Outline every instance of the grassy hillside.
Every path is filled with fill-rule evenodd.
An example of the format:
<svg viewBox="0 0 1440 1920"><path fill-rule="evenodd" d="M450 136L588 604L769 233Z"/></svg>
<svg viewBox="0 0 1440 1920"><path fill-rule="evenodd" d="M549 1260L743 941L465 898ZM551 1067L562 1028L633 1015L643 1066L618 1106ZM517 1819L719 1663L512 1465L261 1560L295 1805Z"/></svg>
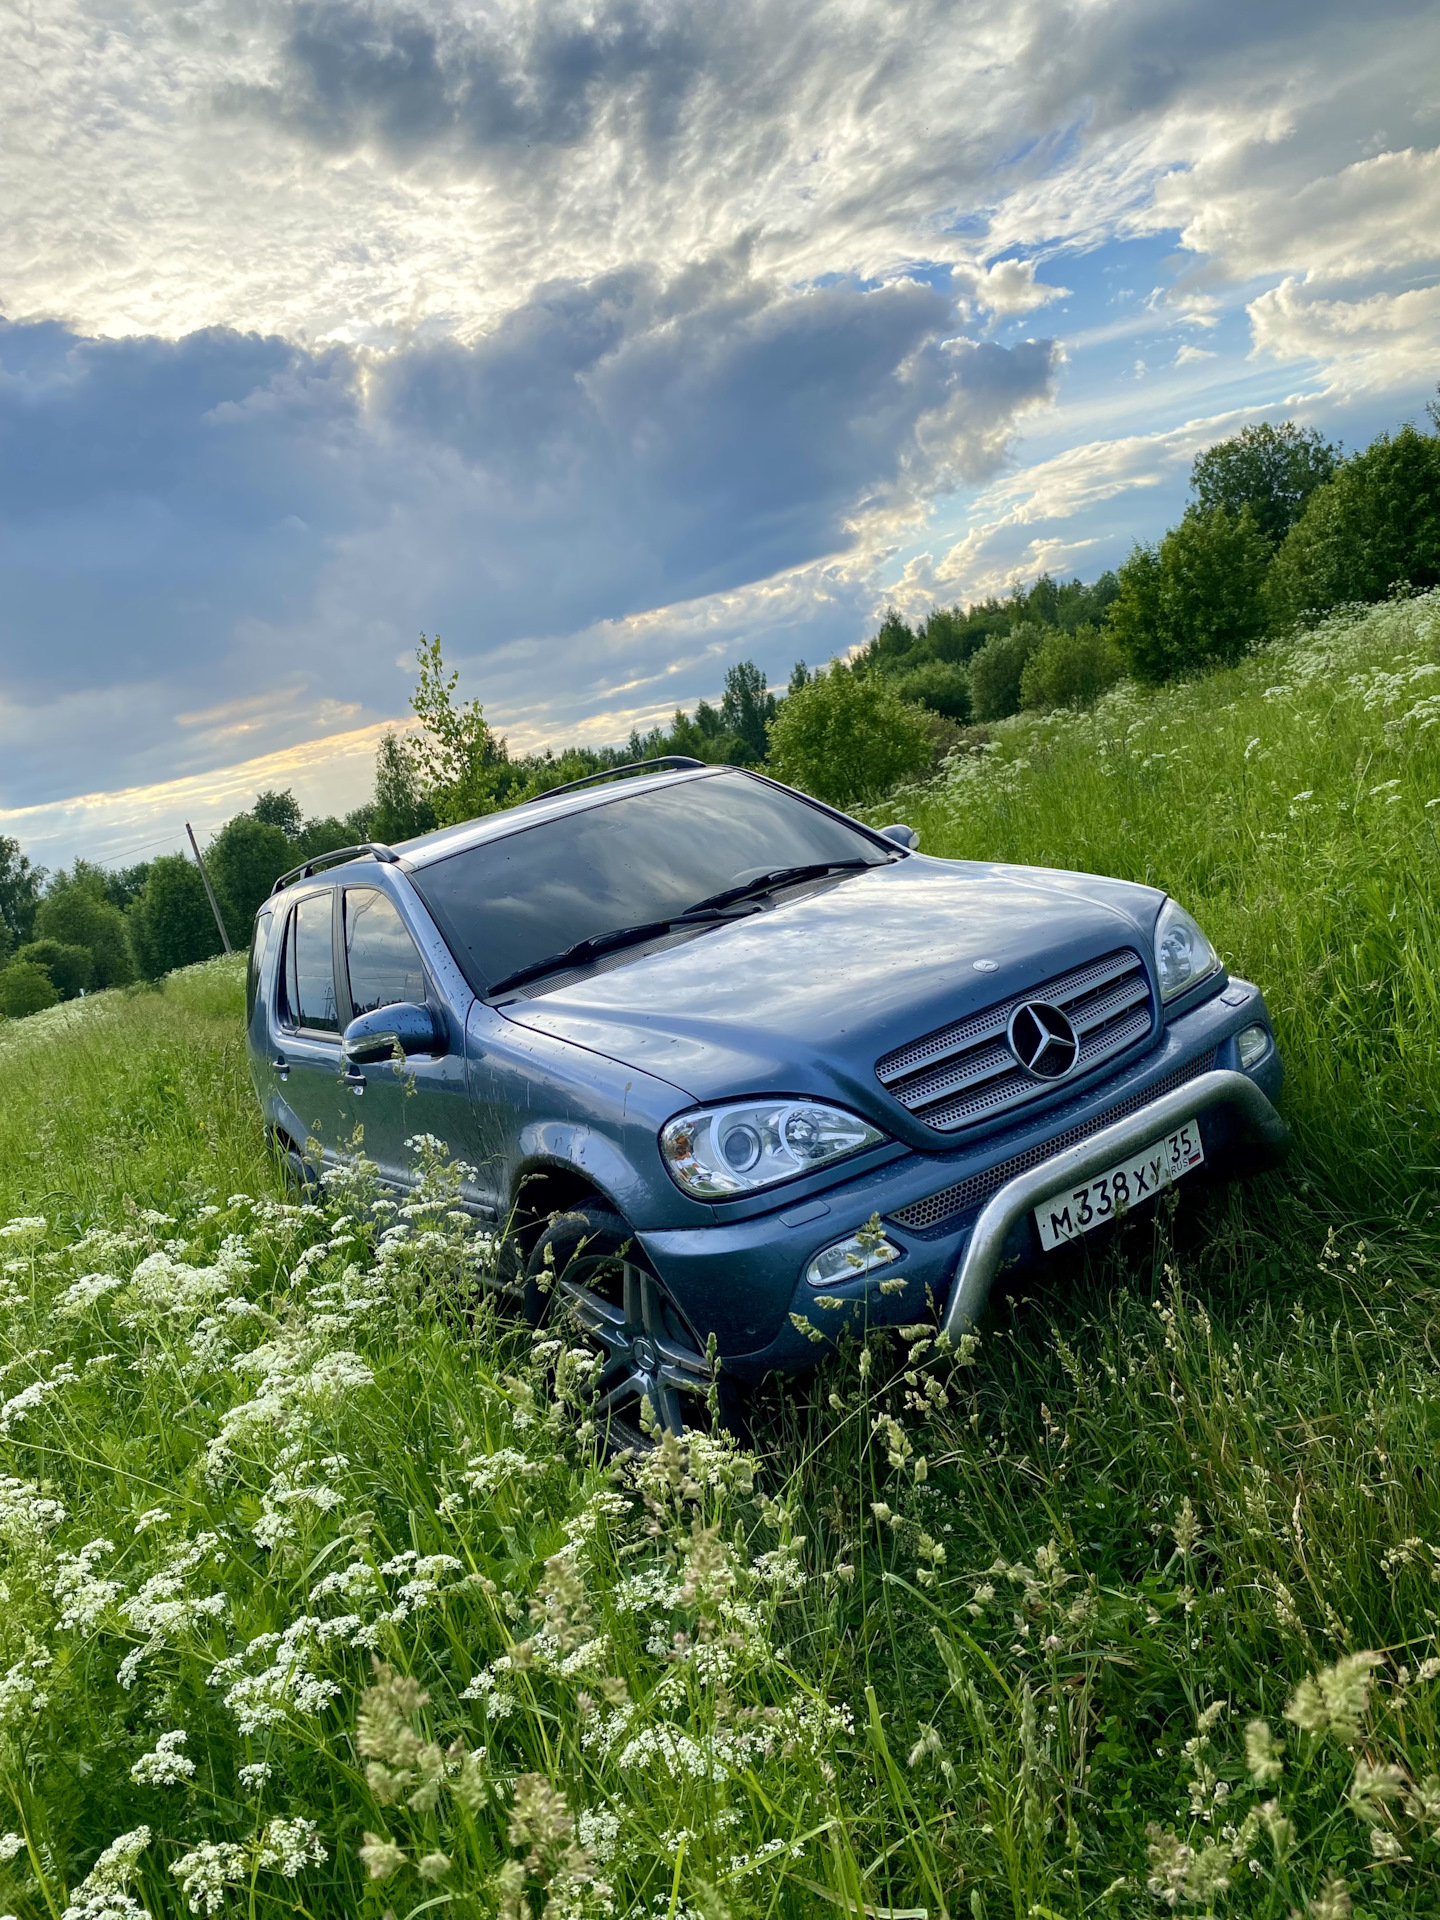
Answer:
<svg viewBox="0 0 1440 1920"><path fill-rule="evenodd" d="M1270 995L1290 1061L1291 1170L1130 1225L1115 1244L1058 1261L997 1312L972 1352L878 1338L758 1406L753 1454L696 1442L617 1471L595 1459L575 1355L472 1307L465 1272L476 1256L436 1163L421 1202L387 1224L358 1192L333 1192L325 1211L290 1206L264 1158L239 1046L240 975L220 964L0 1031L0 1661L0 1911L87 1920L192 1913L739 1916L966 1914L977 1920L1221 1912L1259 1916L1432 1913L1440 1906L1440 1508L1434 1193L1437 733L1426 725L1440 651L1434 602L1389 606L1205 683L1078 717L1008 724L945 782L895 804L934 851L1107 868L1168 886Z"/></svg>

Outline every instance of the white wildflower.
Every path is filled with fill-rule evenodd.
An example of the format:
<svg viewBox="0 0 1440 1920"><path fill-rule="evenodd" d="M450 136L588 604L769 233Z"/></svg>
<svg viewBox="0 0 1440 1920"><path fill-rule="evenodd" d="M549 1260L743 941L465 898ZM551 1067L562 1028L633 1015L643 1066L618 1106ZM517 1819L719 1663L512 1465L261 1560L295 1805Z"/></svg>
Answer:
<svg viewBox="0 0 1440 1920"><path fill-rule="evenodd" d="M223 1907L227 1888L243 1881L247 1876L246 1849L233 1843L205 1843L172 1864L170 1871L179 1882L191 1914L213 1915Z"/></svg>
<svg viewBox="0 0 1440 1920"><path fill-rule="evenodd" d="M328 1856L314 1821L302 1818L292 1819L276 1818L270 1821L263 1833L257 1860L259 1867L275 1869L287 1877L294 1878L306 1865L323 1863Z"/></svg>
<svg viewBox="0 0 1440 1920"><path fill-rule="evenodd" d="M242 1786L249 1792L257 1792L269 1781L272 1771L270 1764L262 1761L248 1764L238 1768L238 1778Z"/></svg>
<svg viewBox="0 0 1440 1920"><path fill-rule="evenodd" d="M34 1482L3 1476L0 1480L0 1539L14 1546L30 1544L45 1532L63 1523L67 1512L60 1502L41 1496Z"/></svg>
<svg viewBox="0 0 1440 1920"><path fill-rule="evenodd" d="M62 1387L75 1379L75 1368L70 1362L62 1362L49 1379L40 1379L31 1383L18 1394L0 1406L0 1436L8 1437L14 1424L42 1404Z"/></svg>
<svg viewBox="0 0 1440 1920"><path fill-rule="evenodd" d="M96 1561L115 1550L109 1539L100 1538L89 1543L76 1554L58 1555L51 1594L62 1609L59 1623L62 1628L79 1627L83 1632L91 1629L109 1608L123 1589L120 1581L96 1578L93 1569Z"/></svg>
<svg viewBox="0 0 1440 1920"><path fill-rule="evenodd" d="M195 1775L195 1761L180 1751L187 1741L186 1730L176 1729L161 1735L153 1752L143 1756L131 1767L131 1778L137 1785L161 1787L181 1784Z"/></svg>
<svg viewBox="0 0 1440 1920"><path fill-rule="evenodd" d="M75 1281L56 1301L55 1312L62 1317L77 1317L109 1294L118 1290L127 1283L114 1275L98 1272L85 1275Z"/></svg>
<svg viewBox="0 0 1440 1920"><path fill-rule="evenodd" d="M597 1862L605 1863L613 1856L620 1831L620 1821L614 1813L606 1809L583 1810L577 1817L577 1835L580 1842Z"/></svg>
<svg viewBox="0 0 1440 1920"><path fill-rule="evenodd" d="M134 1873L139 1856L150 1843L152 1830L143 1825L116 1838L102 1851L86 1878L75 1891L70 1904L64 1911L61 1920L121 1920L121 1916L141 1915L144 1911L124 1890Z"/></svg>

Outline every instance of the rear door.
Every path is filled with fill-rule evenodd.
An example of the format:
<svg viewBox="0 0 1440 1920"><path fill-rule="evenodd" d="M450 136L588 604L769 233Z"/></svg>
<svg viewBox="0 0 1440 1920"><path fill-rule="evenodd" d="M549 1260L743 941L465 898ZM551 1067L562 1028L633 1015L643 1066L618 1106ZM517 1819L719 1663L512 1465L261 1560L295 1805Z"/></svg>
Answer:
<svg viewBox="0 0 1440 1920"><path fill-rule="evenodd" d="M333 886L315 889L296 900L287 917L276 991L277 1049L274 1065L281 1097L296 1124L300 1143L312 1138L320 1142L325 1160L347 1158L352 1132L361 1117L355 1096L346 1089L340 1046L342 1020L335 961L337 894Z"/></svg>

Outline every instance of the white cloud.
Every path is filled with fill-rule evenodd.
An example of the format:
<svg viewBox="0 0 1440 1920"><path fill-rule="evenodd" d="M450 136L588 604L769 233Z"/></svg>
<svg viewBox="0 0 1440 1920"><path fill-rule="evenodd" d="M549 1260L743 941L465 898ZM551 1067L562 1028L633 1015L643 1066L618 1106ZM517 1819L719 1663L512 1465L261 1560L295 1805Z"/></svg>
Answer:
<svg viewBox="0 0 1440 1920"><path fill-rule="evenodd" d="M1327 299L1310 294L1301 280L1291 275L1259 297L1249 306L1256 352L1287 361L1311 358L1324 366L1330 389L1345 394L1428 383L1440 368L1440 284L1397 293L1380 291L1358 300Z"/></svg>
<svg viewBox="0 0 1440 1920"><path fill-rule="evenodd" d="M1036 264L1033 260L1007 259L987 268L974 280L975 293L979 303L998 317L1012 317L1033 311L1057 300L1068 298L1071 289L1036 281Z"/></svg>

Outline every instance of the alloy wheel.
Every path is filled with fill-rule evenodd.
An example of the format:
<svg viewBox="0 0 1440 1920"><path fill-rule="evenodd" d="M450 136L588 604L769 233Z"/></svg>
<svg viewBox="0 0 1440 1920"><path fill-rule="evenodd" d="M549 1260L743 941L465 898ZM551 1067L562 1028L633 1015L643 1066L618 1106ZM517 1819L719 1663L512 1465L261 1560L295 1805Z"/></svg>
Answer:
<svg viewBox="0 0 1440 1920"><path fill-rule="evenodd" d="M529 1262L531 1311L537 1319L558 1312L579 1331L600 1361L592 1390L593 1416L612 1446L643 1448L652 1445L656 1428L675 1434L729 1424L723 1411L732 1397L729 1381L715 1379L700 1342L664 1286L635 1249L633 1239L617 1215L595 1213L560 1216ZM551 1248L552 1264L545 1261L546 1245Z"/></svg>

